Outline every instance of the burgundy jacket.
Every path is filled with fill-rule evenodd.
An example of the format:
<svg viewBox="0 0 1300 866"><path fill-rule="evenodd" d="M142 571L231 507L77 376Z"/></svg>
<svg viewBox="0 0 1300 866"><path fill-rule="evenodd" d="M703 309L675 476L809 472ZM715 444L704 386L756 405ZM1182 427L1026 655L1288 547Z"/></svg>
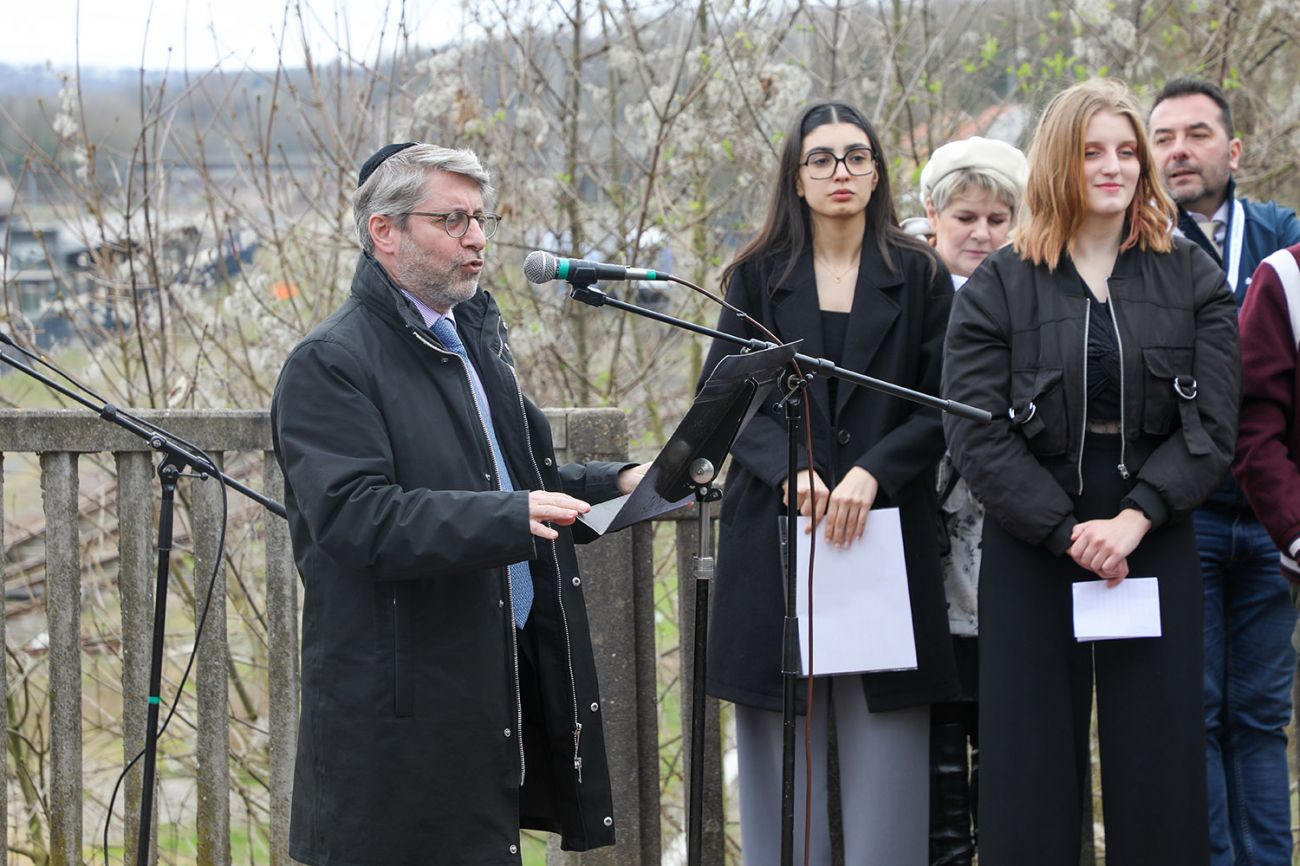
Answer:
<svg viewBox="0 0 1300 866"><path fill-rule="evenodd" d="M1297 346L1300 342L1300 244L1277 251L1263 260L1254 274L1239 319L1242 354L1242 402L1238 443L1232 471L1250 501L1256 514L1282 552L1283 571L1291 579L1300 583L1300 569L1296 564L1294 547L1300 539L1300 378L1297 374Z"/></svg>

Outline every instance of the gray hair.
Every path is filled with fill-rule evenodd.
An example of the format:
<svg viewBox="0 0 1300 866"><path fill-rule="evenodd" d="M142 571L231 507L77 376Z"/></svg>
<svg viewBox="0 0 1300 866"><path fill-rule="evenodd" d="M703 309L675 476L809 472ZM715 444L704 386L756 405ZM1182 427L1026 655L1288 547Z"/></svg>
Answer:
<svg viewBox="0 0 1300 866"><path fill-rule="evenodd" d="M473 151L466 149L452 149L430 144L418 144L395 153L380 164L353 195L353 210L358 237L364 252L372 256L375 248L368 227L372 215L391 215L398 230L405 230L408 218L405 214L419 206L424 194L424 187L430 172L441 171L468 177L478 184L485 200L491 198L494 192L490 184L490 177Z"/></svg>
<svg viewBox="0 0 1300 866"><path fill-rule="evenodd" d="M936 213L941 212L958 196L984 196L991 195L1008 206L1014 216L1019 204L1020 190L1007 178L1000 173L972 167L967 167L950 172L942 177L934 186L930 192L929 203L934 209Z"/></svg>

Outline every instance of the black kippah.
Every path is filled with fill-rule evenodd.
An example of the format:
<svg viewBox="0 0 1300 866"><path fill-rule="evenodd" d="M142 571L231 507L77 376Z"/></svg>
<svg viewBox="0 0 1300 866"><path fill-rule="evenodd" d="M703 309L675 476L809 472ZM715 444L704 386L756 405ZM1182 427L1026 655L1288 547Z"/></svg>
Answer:
<svg viewBox="0 0 1300 866"><path fill-rule="evenodd" d="M394 154L418 144L418 142L407 142L403 143L389 143L378 150L367 159L360 169L358 180L358 187L363 186L368 179L381 164Z"/></svg>

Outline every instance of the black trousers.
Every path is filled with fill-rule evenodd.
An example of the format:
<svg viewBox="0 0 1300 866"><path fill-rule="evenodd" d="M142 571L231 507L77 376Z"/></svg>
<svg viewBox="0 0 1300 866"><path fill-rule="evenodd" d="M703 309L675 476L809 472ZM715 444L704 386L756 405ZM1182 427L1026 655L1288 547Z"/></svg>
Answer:
<svg viewBox="0 0 1300 866"><path fill-rule="evenodd" d="M1090 794L1089 745L1092 687L1096 686L1107 866L1202 866L1209 863L1202 702L1202 579L1190 521L1152 531L1129 558L1130 576L1159 578L1162 637L1080 643L1073 639L1071 583L1096 577L1072 562L1014 538L991 515L985 524L979 603L981 777L980 866L1078 866L1082 805ZM1118 437L1089 436L1085 449L1085 492L1075 503L1079 520L1114 517L1128 486L1117 474Z"/></svg>

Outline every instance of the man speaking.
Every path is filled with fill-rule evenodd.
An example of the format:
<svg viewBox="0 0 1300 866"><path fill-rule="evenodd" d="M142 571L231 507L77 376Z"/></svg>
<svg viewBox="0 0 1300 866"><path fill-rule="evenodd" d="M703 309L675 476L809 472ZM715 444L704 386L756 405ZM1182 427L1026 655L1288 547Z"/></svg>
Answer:
<svg viewBox="0 0 1300 866"><path fill-rule="evenodd" d="M1290 639L1297 619L1275 545L1230 475L1193 516L1204 577L1204 646L1208 800L1210 816L1211 866L1289 866L1292 861L1291 805L1287 766L1287 727L1291 718L1292 680L1296 662ZM1168 191L1178 206L1178 231L1203 248L1222 268L1240 309L1258 264L1275 250L1300 242L1300 225L1294 212L1277 204L1237 198L1234 176L1243 145L1235 134L1230 106L1223 92L1211 82L1185 78L1170 80L1156 97L1150 116L1152 150Z"/></svg>
<svg viewBox="0 0 1300 866"><path fill-rule="evenodd" d="M519 864L521 827L560 833L565 850L585 850L614 843L614 823L594 662L570 524L593 503L632 489L643 470L619 463L557 466L544 414L521 394L500 309L478 283L485 247L500 219L483 208L491 195L488 175L472 152L412 143L382 147L363 165L352 204L362 249L348 300L291 352L271 404L274 447L285 478L285 496L296 563L304 582L301 714L292 808L290 855L309 866L414 866L418 864Z"/></svg>

